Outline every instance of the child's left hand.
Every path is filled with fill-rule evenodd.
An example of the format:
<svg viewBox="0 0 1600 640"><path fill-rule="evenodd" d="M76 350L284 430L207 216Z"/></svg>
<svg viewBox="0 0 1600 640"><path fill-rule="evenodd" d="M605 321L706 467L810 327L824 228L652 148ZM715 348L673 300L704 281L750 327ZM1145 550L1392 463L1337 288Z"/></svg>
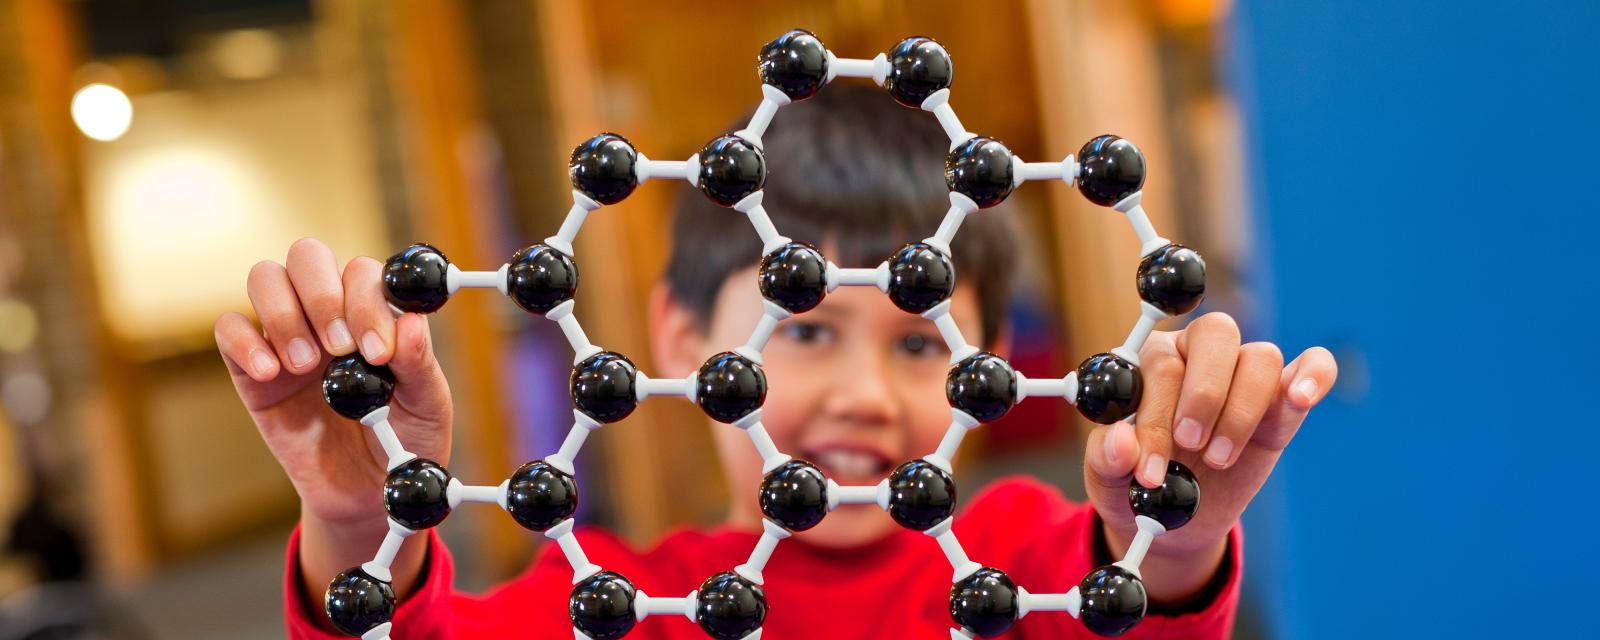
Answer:
<svg viewBox="0 0 1600 640"><path fill-rule="evenodd" d="M1201 489L1200 507L1193 520L1181 528L1158 537L1141 569L1151 601L1176 602L1192 597L1207 585L1220 566L1228 533L1263 484L1307 415L1334 384L1338 369L1331 352L1321 347L1309 348L1286 366L1278 346L1263 341L1241 345L1240 329L1228 314L1212 313L1195 319L1182 331L1153 333L1139 354L1145 391L1133 425L1123 422L1097 428L1091 433L1085 455L1086 492L1103 520L1112 552L1119 557L1136 531L1127 498L1130 481L1154 488L1162 483L1168 460L1175 457L1193 472Z"/></svg>

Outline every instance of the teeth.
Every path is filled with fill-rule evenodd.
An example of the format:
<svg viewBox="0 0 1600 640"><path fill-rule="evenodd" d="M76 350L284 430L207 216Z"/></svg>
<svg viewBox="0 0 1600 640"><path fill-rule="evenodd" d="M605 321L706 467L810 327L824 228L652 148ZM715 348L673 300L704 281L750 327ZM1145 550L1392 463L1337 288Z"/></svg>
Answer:
<svg viewBox="0 0 1600 640"><path fill-rule="evenodd" d="M866 453L844 450L829 450L818 454L817 462L837 475L849 477L859 477L872 475L878 471L880 465L877 457Z"/></svg>

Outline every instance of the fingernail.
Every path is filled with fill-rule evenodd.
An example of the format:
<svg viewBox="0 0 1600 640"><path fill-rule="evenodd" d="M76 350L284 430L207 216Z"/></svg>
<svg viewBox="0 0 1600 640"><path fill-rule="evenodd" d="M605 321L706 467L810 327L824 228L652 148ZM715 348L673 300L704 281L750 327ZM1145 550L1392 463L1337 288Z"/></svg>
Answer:
<svg viewBox="0 0 1600 640"><path fill-rule="evenodd" d="M289 344L287 348L287 353L292 366L297 368L302 367L310 363L316 355L308 341L302 338L294 338Z"/></svg>
<svg viewBox="0 0 1600 640"><path fill-rule="evenodd" d="M1305 378L1295 384L1294 387L1295 391L1302 397L1301 402L1308 405L1315 401L1319 388L1317 382L1311 378Z"/></svg>
<svg viewBox="0 0 1600 640"><path fill-rule="evenodd" d="M370 361L385 352L386 346L383 340L376 331L369 330L363 336L361 350L364 357Z"/></svg>
<svg viewBox="0 0 1600 640"><path fill-rule="evenodd" d="M273 358L263 350L259 349L252 349L248 357L252 370L258 377L265 376L271 369L273 365Z"/></svg>
<svg viewBox="0 0 1600 640"><path fill-rule="evenodd" d="M1121 426L1121 422L1109 428L1104 438L1104 450L1105 456L1108 462L1114 465L1119 463L1116 443L1118 436L1118 430Z"/></svg>
<svg viewBox="0 0 1600 640"><path fill-rule="evenodd" d="M1207 461L1214 466L1221 467L1227 464L1232 452L1233 444L1229 438L1222 436L1216 436L1212 440L1210 445L1205 455Z"/></svg>
<svg viewBox="0 0 1600 640"><path fill-rule="evenodd" d="M1192 418L1186 417L1180 420L1174 434L1176 442L1181 446L1187 449L1195 449L1199 444L1202 433L1202 429L1200 423Z"/></svg>
<svg viewBox="0 0 1600 640"><path fill-rule="evenodd" d="M1164 456L1157 454L1152 454L1146 460L1144 476L1158 486L1164 482L1167 463Z"/></svg>
<svg viewBox="0 0 1600 640"><path fill-rule="evenodd" d="M335 319L329 325L327 329L327 334L331 349L342 351L353 347L353 339L345 322L341 319Z"/></svg>

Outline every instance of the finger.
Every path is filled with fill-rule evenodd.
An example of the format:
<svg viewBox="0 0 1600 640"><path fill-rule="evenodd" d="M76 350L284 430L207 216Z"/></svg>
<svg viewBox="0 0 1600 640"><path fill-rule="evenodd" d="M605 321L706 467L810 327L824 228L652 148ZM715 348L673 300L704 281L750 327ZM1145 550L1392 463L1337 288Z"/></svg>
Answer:
<svg viewBox="0 0 1600 640"><path fill-rule="evenodd" d="M363 256L351 260L344 270L342 280L345 296L345 317L358 343L359 350L367 362L378 365L387 364L392 356L395 342L395 318L383 293L381 275L382 264L372 258Z"/></svg>
<svg viewBox="0 0 1600 640"><path fill-rule="evenodd" d="M290 280L311 325L317 332L323 346L330 354L345 355L355 350L354 340L344 319L344 295L339 268L332 250L321 241L308 237L295 242L289 249L285 264Z"/></svg>
<svg viewBox="0 0 1600 640"><path fill-rule="evenodd" d="M253 267L248 277L248 294L259 320L265 329L267 339L275 349L279 360L291 374L304 374L314 368L320 357L320 352L313 342L314 338L306 323L304 314L284 267L276 262L262 260Z"/></svg>
<svg viewBox="0 0 1600 640"><path fill-rule="evenodd" d="M443 373L432 349L432 342L427 318L421 314L407 313L396 320L396 345L393 356L388 365L397 378L394 400L412 414L430 423L441 422L448 418L451 410L450 397Z"/></svg>
<svg viewBox="0 0 1600 640"><path fill-rule="evenodd" d="M1240 331L1235 321L1225 313L1210 313L1195 320L1176 337L1175 346L1185 362L1183 388L1177 405L1174 439L1178 446L1194 451L1204 447L1209 439L1226 398L1240 352Z"/></svg>
<svg viewBox="0 0 1600 640"><path fill-rule="evenodd" d="M1164 482L1172 445L1171 427L1185 373L1185 364L1170 338L1159 340L1153 335L1141 353L1141 367L1144 390L1136 417L1136 434L1139 445L1140 458L1135 473L1141 484L1151 488L1158 487Z"/></svg>
<svg viewBox="0 0 1600 640"><path fill-rule="evenodd" d="M1337 380L1338 368L1335 359L1329 351L1321 347L1314 347L1307 350L1286 367L1280 378L1277 399L1272 402L1252 440L1252 445L1277 450L1284 449L1293 438L1309 410L1321 401Z"/></svg>
<svg viewBox="0 0 1600 640"><path fill-rule="evenodd" d="M1124 420L1113 424L1096 427L1090 434L1085 452L1085 461L1091 480L1108 489L1118 491L1126 489L1138 458L1139 446L1133 425Z"/></svg>
<svg viewBox="0 0 1600 640"><path fill-rule="evenodd" d="M228 312L219 317L214 326L214 336L220 352L231 373L236 376L244 375L258 382L267 382L275 378L279 370L279 362L273 355L271 346L252 322L245 315L235 312Z"/></svg>
<svg viewBox="0 0 1600 640"><path fill-rule="evenodd" d="M1249 442L1270 405L1276 398L1283 367L1283 356L1277 346L1268 342L1254 342L1242 346L1226 402L1220 414L1215 430L1206 448L1204 461L1213 468L1222 469L1232 466L1243 449L1243 444Z"/></svg>

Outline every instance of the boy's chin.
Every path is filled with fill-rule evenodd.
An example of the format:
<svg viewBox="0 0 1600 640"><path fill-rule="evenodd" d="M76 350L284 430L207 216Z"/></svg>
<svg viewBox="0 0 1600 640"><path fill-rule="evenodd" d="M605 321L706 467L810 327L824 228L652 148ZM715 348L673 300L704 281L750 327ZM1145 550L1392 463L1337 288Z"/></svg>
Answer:
<svg viewBox="0 0 1600 640"><path fill-rule="evenodd" d="M807 543L820 547L834 549L846 549L871 545L899 532L900 528L884 511L872 505L850 505L841 507L825 516L822 522L812 529L800 534Z"/></svg>

